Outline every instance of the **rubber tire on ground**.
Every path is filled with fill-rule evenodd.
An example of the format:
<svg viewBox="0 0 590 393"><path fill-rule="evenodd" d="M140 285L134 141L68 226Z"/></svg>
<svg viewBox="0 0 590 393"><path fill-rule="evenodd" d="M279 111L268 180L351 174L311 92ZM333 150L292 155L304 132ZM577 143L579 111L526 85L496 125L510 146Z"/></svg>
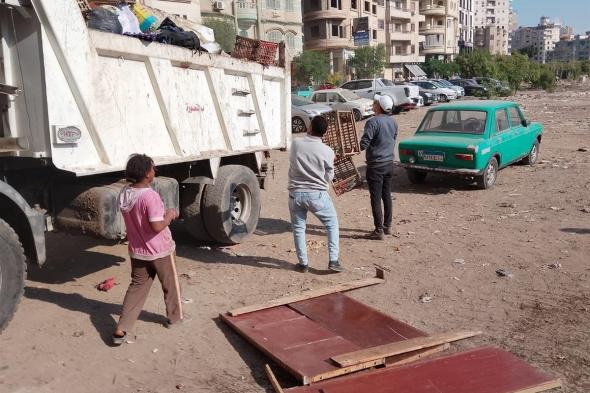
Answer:
<svg viewBox="0 0 590 393"><path fill-rule="evenodd" d="M478 186L482 189L488 189L492 187L495 183L497 179L498 169L498 163L496 158L491 158L488 162L485 169L483 174L477 177L477 182ZM488 172L491 165L493 168L494 176L491 181L488 176Z"/></svg>
<svg viewBox="0 0 590 393"><path fill-rule="evenodd" d="M409 180L412 184L423 184L425 181L427 176L427 172L414 170L412 169L406 169L406 173Z"/></svg>
<svg viewBox="0 0 590 393"><path fill-rule="evenodd" d="M531 149L528 155L524 158L522 162L527 165L534 166L538 162L539 154L539 147L540 145L538 140L535 140L535 142L531 148Z"/></svg>
<svg viewBox="0 0 590 393"><path fill-rule="evenodd" d="M207 231L204 224L201 209L204 185L198 184L189 184L181 191L181 215L183 219L183 223L186 231L195 239L203 241L211 241L213 240Z"/></svg>
<svg viewBox="0 0 590 393"><path fill-rule="evenodd" d="M14 231L4 220L0 219L0 332L7 326L16 311L24 290L24 282L26 278L26 260L23 249L17 234Z"/></svg>
<svg viewBox="0 0 590 393"><path fill-rule="evenodd" d="M260 189L258 180L253 171L243 165L228 165L220 167L214 185L206 185L202 200L202 208L204 223L208 233L215 241L226 244L238 244L255 231L260 213ZM240 190L249 196L249 206L244 207L242 216L245 220L232 218L230 207L235 190Z"/></svg>
<svg viewBox="0 0 590 393"><path fill-rule="evenodd" d="M355 122L358 122L362 120L362 113L357 109L353 109L353 114Z"/></svg>
<svg viewBox="0 0 590 393"><path fill-rule="evenodd" d="M295 133L299 133L299 132L303 133L307 132L306 126L304 120L297 116L296 116L292 118L292 132ZM299 131L297 131L296 127L297 128L303 128Z"/></svg>
<svg viewBox="0 0 590 393"><path fill-rule="evenodd" d="M439 97L439 101L445 102L449 102L450 101L446 95L444 94L440 94Z"/></svg>

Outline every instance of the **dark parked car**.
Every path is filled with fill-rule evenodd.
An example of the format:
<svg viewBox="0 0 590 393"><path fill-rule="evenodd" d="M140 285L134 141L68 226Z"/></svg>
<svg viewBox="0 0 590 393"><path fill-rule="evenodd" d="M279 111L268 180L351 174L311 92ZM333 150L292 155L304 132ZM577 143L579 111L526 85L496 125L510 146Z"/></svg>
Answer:
<svg viewBox="0 0 590 393"><path fill-rule="evenodd" d="M467 96L474 96L479 97L488 95L488 89L484 86L478 84L475 80L471 79L456 79L454 80L449 80L452 84L463 87Z"/></svg>

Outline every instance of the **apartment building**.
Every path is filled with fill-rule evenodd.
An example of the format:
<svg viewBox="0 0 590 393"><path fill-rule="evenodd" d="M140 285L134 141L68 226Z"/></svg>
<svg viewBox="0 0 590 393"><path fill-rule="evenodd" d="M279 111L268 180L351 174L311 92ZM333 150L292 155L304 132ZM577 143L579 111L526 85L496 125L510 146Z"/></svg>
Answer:
<svg viewBox="0 0 590 393"><path fill-rule="evenodd" d="M285 42L288 56L291 59L301 53L303 47L302 40L302 31L303 27L302 16L301 0L237 0L209 1L201 0L201 18L216 18L225 19L235 24L239 35L246 37L276 42Z"/></svg>
<svg viewBox="0 0 590 393"><path fill-rule="evenodd" d="M513 50L517 50L524 51L530 54L534 60L543 63L547 61L548 54L554 50L556 43L560 41L561 29L561 24L553 22L549 17L542 17L538 25L533 27L522 27L514 31L512 35L512 44Z"/></svg>
<svg viewBox="0 0 590 393"><path fill-rule="evenodd" d="M493 54L507 54L511 52L511 27L514 23L515 15L512 10L512 4L511 0L474 0L474 26L476 30L475 47L479 49L486 50Z"/></svg>
<svg viewBox="0 0 590 393"><path fill-rule="evenodd" d="M564 39L556 43L553 51L548 53L547 59L551 61L559 61L563 62L574 61L590 61L590 31L583 35L578 35L572 38ZM569 34L565 35L569 37Z"/></svg>
<svg viewBox="0 0 590 393"><path fill-rule="evenodd" d="M386 26L385 21L385 2L381 0L303 0L303 19L304 25L303 32L304 36L303 43L304 50L312 50L325 52L329 55L331 72L334 73L338 72L344 75L350 74L346 63L354 54L355 45L354 33L360 30L365 31L368 36L361 41L357 40L357 45L376 45L380 43L385 43Z"/></svg>
<svg viewBox="0 0 590 393"><path fill-rule="evenodd" d="M387 61L384 74L387 79L405 79L420 75L414 75L416 68L408 66L419 64L425 62L425 57L419 53L421 43L425 40L424 36L419 33L419 27L420 23L425 21L425 16L419 13L419 0L399 0L395 1L386 1L386 35Z"/></svg>
<svg viewBox="0 0 590 393"><path fill-rule="evenodd" d="M459 41L458 43L460 52L467 52L472 50L474 46L474 17L473 0L460 0L459 5Z"/></svg>
<svg viewBox="0 0 590 393"><path fill-rule="evenodd" d="M458 42L459 42L459 0L419 0L419 11L425 18L424 22L420 22L419 34L426 36L420 46L420 52L426 59L435 58L443 60L452 60L459 52Z"/></svg>
<svg viewBox="0 0 590 393"><path fill-rule="evenodd" d="M200 23L201 21L200 0L140 0L140 2L146 5L163 11L169 14L176 15Z"/></svg>

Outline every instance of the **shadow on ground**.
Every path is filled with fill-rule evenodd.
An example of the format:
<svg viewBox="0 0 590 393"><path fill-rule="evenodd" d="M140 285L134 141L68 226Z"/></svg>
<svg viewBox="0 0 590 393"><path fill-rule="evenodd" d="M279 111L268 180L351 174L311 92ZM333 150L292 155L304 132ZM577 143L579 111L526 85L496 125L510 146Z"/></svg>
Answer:
<svg viewBox="0 0 590 393"><path fill-rule="evenodd" d="M88 315L93 325L106 345L112 346L111 336L116 326L116 322L111 315L120 315L122 307L122 305L109 303L87 298L75 293L66 293L56 292L46 288L40 288L26 287L24 296L27 298L54 304L64 309L72 311L84 313ZM142 311L138 319L147 322L159 324L164 324L166 317L146 311Z"/></svg>

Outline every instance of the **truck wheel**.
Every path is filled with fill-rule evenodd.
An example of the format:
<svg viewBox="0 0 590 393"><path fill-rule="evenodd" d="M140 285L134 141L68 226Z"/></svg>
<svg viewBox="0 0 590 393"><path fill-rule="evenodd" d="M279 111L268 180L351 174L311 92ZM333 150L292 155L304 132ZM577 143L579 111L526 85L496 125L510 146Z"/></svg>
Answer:
<svg viewBox="0 0 590 393"><path fill-rule="evenodd" d="M185 229L194 239L205 241L211 241L213 240L205 228L203 220L203 216L201 211L202 199L204 185L196 184L188 184L181 194L181 212Z"/></svg>
<svg viewBox="0 0 590 393"><path fill-rule="evenodd" d="M485 189L491 188L495 184L497 177L498 167L498 163L496 158L491 158L488 163L482 175L477 178L477 183L480 188Z"/></svg>
<svg viewBox="0 0 590 393"><path fill-rule="evenodd" d="M409 169L406 170L406 171L409 181L413 184L422 184L424 183L427 176L427 172L420 171Z"/></svg>
<svg viewBox="0 0 590 393"><path fill-rule="evenodd" d="M242 165L227 165L220 168L214 185L206 185L202 199L204 223L208 233L216 241L227 244L236 244L242 241L255 230L258 222L260 210L260 189L258 181L253 171Z"/></svg>
<svg viewBox="0 0 590 393"><path fill-rule="evenodd" d="M539 144L538 140L535 140L535 142L532 147L528 155L523 159L523 163L527 165L533 166L537 163L539 156Z"/></svg>
<svg viewBox="0 0 590 393"><path fill-rule="evenodd" d="M14 231L4 220L0 219L0 332L6 327L12 318L16 310L22 296L24 289L24 281L26 277L26 260L22 246L17 235Z"/></svg>

